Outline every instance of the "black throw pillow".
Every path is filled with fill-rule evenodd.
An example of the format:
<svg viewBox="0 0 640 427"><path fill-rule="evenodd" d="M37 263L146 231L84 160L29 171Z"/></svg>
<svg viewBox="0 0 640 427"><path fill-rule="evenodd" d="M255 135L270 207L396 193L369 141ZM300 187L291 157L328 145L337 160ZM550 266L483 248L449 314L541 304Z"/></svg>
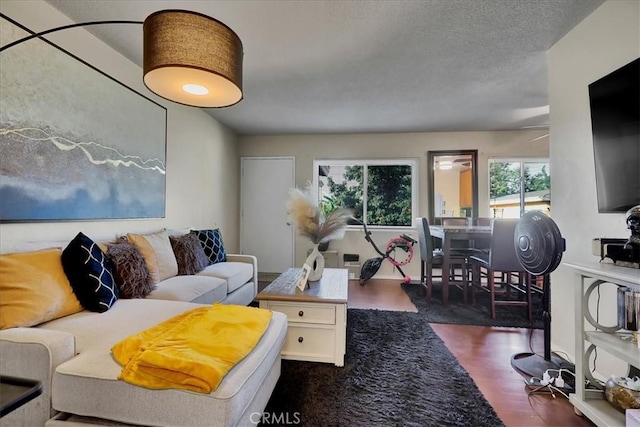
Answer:
<svg viewBox="0 0 640 427"><path fill-rule="evenodd" d="M97 244L87 236L80 232L68 245L62 252L62 265L74 292L80 302L85 309L95 312L105 312L118 300L119 292L114 280L112 264Z"/></svg>

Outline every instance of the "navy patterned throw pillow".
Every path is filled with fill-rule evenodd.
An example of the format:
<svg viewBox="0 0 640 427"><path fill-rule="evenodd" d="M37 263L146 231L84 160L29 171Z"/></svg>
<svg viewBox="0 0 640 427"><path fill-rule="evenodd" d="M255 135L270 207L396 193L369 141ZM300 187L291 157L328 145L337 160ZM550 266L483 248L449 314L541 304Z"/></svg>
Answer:
<svg viewBox="0 0 640 427"><path fill-rule="evenodd" d="M191 232L197 236L211 265L220 262L225 262L227 259L225 250L223 244L221 233L219 229L210 229L206 230L195 230Z"/></svg>
<svg viewBox="0 0 640 427"><path fill-rule="evenodd" d="M77 298L85 309L96 312L105 312L113 305L118 298L119 294L113 275L113 267L111 262L97 244L84 234L80 232L68 245L62 252L62 262L65 273Z"/></svg>

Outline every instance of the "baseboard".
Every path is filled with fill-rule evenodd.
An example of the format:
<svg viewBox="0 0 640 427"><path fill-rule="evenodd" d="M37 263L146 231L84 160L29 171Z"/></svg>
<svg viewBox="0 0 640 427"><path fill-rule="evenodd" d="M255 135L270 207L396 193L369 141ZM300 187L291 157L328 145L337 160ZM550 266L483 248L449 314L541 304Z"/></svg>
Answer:
<svg viewBox="0 0 640 427"><path fill-rule="evenodd" d="M402 283L403 279L399 274L391 275L376 274L371 280L376 279L388 280L393 281L398 281ZM410 275L411 281L411 283L418 283L420 282L419 277L411 277Z"/></svg>

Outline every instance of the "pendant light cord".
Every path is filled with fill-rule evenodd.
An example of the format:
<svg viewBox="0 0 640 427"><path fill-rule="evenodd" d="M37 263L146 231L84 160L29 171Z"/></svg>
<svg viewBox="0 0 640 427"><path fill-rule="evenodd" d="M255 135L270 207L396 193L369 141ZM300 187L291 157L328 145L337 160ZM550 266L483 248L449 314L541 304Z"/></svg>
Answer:
<svg viewBox="0 0 640 427"><path fill-rule="evenodd" d="M30 35L14 41L4 46L0 47L0 52L1 52L14 46L35 38L39 38L48 34L72 28L108 24L135 24L139 25L143 24L143 21L118 20L96 21L81 23L76 23L53 28L40 32L34 33L30 30L4 14L0 13L0 17L7 20L13 24L20 27L24 30L33 33Z"/></svg>

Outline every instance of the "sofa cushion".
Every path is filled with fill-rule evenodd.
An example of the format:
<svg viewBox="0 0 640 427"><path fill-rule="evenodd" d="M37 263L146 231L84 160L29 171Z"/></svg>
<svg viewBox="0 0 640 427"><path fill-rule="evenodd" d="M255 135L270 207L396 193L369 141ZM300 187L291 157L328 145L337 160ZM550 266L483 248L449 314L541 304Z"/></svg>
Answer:
<svg viewBox="0 0 640 427"><path fill-rule="evenodd" d="M53 248L44 250L0 255L0 329L23 326L27 327L82 311L82 307L73 290L63 269L60 248Z"/></svg>
<svg viewBox="0 0 640 427"><path fill-rule="evenodd" d="M238 421L268 378L274 371L279 372L280 351L286 335L287 318L283 313L274 312L269 327L253 351L227 374L219 386L212 394L202 394L179 390L154 390L132 386L126 382L117 380L122 368L113 359L108 349L117 342L115 334L110 334L99 347L87 348L73 359L58 366L52 382L53 396L53 406L56 410L127 423L151 426L185 425L186 420L198 425L245 425L250 423ZM156 323L177 314L176 310L165 305L168 311L163 317L156 309L136 310L139 320L131 313L127 313L128 321L120 323L131 335L137 322L148 323L145 316L148 311ZM119 300L113 309L103 314L108 315L123 302L161 302L150 300ZM95 396L109 396L97 405ZM182 304L174 302L165 301L164 303Z"/></svg>
<svg viewBox="0 0 640 427"><path fill-rule="evenodd" d="M119 294L113 275L113 265L94 241L80 231L72 241L66 246L61 255L62 265L76 296L84 308L91 311L100 312L107 311L117 299Z"/></svg>
<svg viewBox="0 0 640 427"><path fill-rule="evenodd" d="M152 277L153 282L155 283L178 274L178 266L166 229L158 232L144 235L129 233L127 237L132 243L136 245L141 252L146 262Z"/></svg>
<svg viewBox="0 0 640 427"><path fill-rule="evenodd" d="M190 309L202 306L201 304L177 301L167 301L151 299L118 299L111 309L103 313L97 313L84 310L74 314L38 325L39 329L49 329L72 333L75 337L77 353L82 353L91 348L98 347L103 348L109 351L113 344L131 335L151 327L173 315L176 315Z"/></svg>
<svg viewBox="0 0 640 427"><path fill-rule="evenodd" d="M221 233L219 229L207 229L205 230L196 230L192 231L198 238L209 260L210 264L226 261L226 252L223 243Z"/></svg>
<svg viewBox="0 0 640 427"><path fill-rule="evenodd" d="M201 275L220 278L226 280L227 284L227 292L230 293L234 291L253 279L253 265L248 263L240 262L225 262L213 264L207 267L197 274Z"/></svg>
<svg viewBox="0 0 640 427"><path fill-rule="evenodd" d="M155 289L155 285L152 281L151 276L146 263L142 255L135 245L124 238L121 238L116 241L108 245L107 254L111 261L114 267L114 277L120 293L120 298L144 298Z"/></svg>
<svg viewBox="0 0 640 427"><path fill-rule="evenodd" d="M155 299L181 301L209 304L223 300L227 294L227 285L226 281L220 278L204 276L191 275L189 276L177 276L166 279L158 283L155 290L149 294L147 298Z"/></svg>
<svg viewBox="0 0 640 427"><path fill-rule="evenodd" d="M169 237L178 266L178 275L192 275L204 269L209 264L208 259L198 239L194 234L189 233L179 236L171 236Z"/></svg>

